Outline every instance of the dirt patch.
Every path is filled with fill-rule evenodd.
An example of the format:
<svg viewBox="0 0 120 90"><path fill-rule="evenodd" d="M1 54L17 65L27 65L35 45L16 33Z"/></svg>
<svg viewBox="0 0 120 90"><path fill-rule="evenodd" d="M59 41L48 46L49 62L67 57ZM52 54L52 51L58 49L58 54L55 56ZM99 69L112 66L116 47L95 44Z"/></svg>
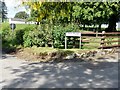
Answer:
<svg viewBox="0 0 120 90"><path fill-rule="evenodd" d="M35 51L33 52L30 48L28 49L22 49L20 50L15 54L18 58L23 59L27 61L31 61L35 62L33 61L44 62L49 62L58 61L56 62L67 61L65 60L70 61L81 61L79 62L84 61L97 61L95 60L100 61L106 59L111 59L109 58L116 59L117 55L116 53L119 51L117 51L118 49L101 50L93 50L81 52L77 52L77 53L72 51L56 50L57 51L45 52L44 51L42 52L36 53Z"/></svg>
<svg viewBox="0 0 120 90"><path fill-rule="evenodd" d="M73 51L65 50L60 50L47 48L45 48L49 50L45 50L44 48L38 48L34 47L32 48L28 48L22 49L16 52L18 53L15 54L18 58L23 59L29 61L36 61L43 62L54 61L59 60L57 61L65 59L66 56L69 55L73 53Z"/></svg>

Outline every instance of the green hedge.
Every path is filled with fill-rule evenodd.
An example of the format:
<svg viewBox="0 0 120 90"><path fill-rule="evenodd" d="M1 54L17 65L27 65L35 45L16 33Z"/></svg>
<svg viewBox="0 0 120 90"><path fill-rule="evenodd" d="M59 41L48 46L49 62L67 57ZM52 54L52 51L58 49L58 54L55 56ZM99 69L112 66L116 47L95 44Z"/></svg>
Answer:
<svg viewBox="0 0 120 90"><path fill-rule="evenodd" d="M64 45L65 41L64 43L65 39L65 33L68 32L72 32L79 31L79 29L78 25L70 24L67 26L63 27L62 25L56 26L54 26L53 33L53 40L54 44L53 42L55 48L64 48ZM71 43L70 41L69 43Z"/></svg>
<svg viewBox="0 0 120 90"><path fill-rule="evenodd" d="M2 25L2 43L4 47L16 47L20 45L24 46L25 47L30 47L35 46L40 47L51 46L49 47L54 46L55 48L59 48L63 47L64 49L64 45L65 33L68 32L78 31L79 29L78 25L70 24L66 26L61 25L53 26L55 25L45 24L40 24L36 29L36 26L34 25L16 25L16 28L13 33L12 30L10 28L9 23L8 25L7 23Z"/></svg>
<svg viewBox="0 0 120 90"><path fill-rule="evenodd" d="M51 41L52 43L52 28L51 30L50 25L46 24L41 24L41 26L40 24L38 28L31 31L29 30L27 33L26 31L23 37L24 41L24 46L26 47L30 47L34 46L41 47L48 46Z"/></svg>
<svg viewBox="0 0 120 90"><path fill-rule="evenodd" d="M23 41L23 36L25 33L26 32L32 30L34 30L35 26L29 25L24 25L20 24L22 25L18 24L17 23L16 28L13 32L10 28L10 25L7 23L3 23L2 26L1 30L2 34L2 47L5 48L9 48L16 47L20 45L23 45L24 39Z"/></svg>

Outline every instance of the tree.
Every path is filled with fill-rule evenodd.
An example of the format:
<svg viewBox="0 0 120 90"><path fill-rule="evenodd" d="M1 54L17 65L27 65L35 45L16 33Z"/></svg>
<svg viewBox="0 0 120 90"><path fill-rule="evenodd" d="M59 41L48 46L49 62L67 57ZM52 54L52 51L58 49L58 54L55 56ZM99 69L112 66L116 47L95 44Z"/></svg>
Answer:
<svg viewBox="0 0 120 90"><path fill-rule="evenodd" d="M108 29L107 27L106 31L116 31L116 22L118 22L120 17L120 1L118 2L112 3L114 2L110 3L109 4L109 8L111 8L112 13L109 18L108 20L109 24Z"/></svg>
<svg viewBox="0 0 120 90"><path fill-rule="evenodd" d="M32 17L36 18L36 20L41 22L41 21L45 19L51 22L52 23L56 22L65 23L69 23L74 22L79 24L83 24L85 27L85 23L87 25L99 25L99 30L101 30L101 24L109 24L108 29L105 30L108 31L116 31L116 23L118 20L120 12L119 13L120 7L120 2L118 2L118 0L115 2L64 2L67 0L59 0L62 2L46 2L43 0L42 1L44 2L39 1L35 2L24 2L24 5L28 5L32 12Z"/></svg>
<svg viewBox="0 0 120 90"><path fill-rule="evenodd" d="M7 7L4 1L0 1L0 17L2 20L3 23L5 21L3 20L7 18Z"/></svg>
<svg viewBox="0 0 120 90"><path fill-rule="evenodd" d="M105 24L103 23L109 24L108 29L105 30L108 31L116 31L116 23L118 20L119 16L119 12L118 12L120 8L119 2L78 2L80 3L76 3L76 4L73 8L74 10L73 15L75 18L75 20L78 19L80 23L89 25L93 24L97 24L99 25L99 29L101 29L101 24Z"/></svg>
<svg viewBox="0 0 120 90"><path fill-rule="evenodd" d="M25 11L21 11L17 13L16 14L14 18L16 18L25 19L29 17L29 16Z"/></svg>
<svg viewBox="0 0 120 90"><path fill-rule="evenodd" d="M22 4L26 6L27 5L31 11L31 17L37 21L37 22L41 22L41 21L46 19L52 23L57 21L64 22L71 22L72 20L72 11L71 13L73 3L71 2L44 2L45 1L43 0L43 2L40 1L34 2L24 2L24 0L23 1L22 3L24 3ZM60 0L63 1L65 0Z"/></svg>

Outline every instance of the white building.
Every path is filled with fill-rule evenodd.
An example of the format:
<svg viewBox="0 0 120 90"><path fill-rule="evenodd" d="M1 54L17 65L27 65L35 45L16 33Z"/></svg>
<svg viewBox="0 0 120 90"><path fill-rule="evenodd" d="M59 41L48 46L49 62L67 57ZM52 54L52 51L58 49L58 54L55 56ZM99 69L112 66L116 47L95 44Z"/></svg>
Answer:
<svg viewBox="0 0 120 90"><path fill-rule="evenodd" d="M117 22L116 25L116 29L120 28L120 22ZM103 28L107 28L108 26L108 24L102 24L101 27Z"/></svg>
<svg viewBox="0 0 120 90"><path fill-rule="evenodd" d="M118 22L117 24L116 22L116 27L119 28L120 28L120 22Z"/></svg>
<svg viewBox="0 0 120 90"><path fill-rule="evenodd" d="M27 22L25 19L13 18L9 18L9 23L12 24L10 23L19 24L36 24L36 22L30 21Z"/></svg>
<svg viewBox="0 0 120 90"><path fill-rule="evenodd" d="M12 24L10 23L19 24L26 24L26 23L25 19L13 18L9 18L9 23Z"/></svg>

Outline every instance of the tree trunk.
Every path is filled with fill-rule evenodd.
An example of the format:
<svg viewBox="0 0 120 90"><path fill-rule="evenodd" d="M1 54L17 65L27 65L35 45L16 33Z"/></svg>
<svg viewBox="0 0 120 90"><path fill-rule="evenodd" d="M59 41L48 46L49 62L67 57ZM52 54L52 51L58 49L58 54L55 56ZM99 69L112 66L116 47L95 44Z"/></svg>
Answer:
<svg viewBox="0 0 120 90"><path fill-rule="evenodd" d="M83 24L83 29L85 29L85 24Z"/></svg>
<svg viewBox="0 0 120 90"><path fill-rule="evenodd" d="M37 22L36 25L39 25L39 22Z"/></svg>
<svg viewBox="0 0 120 90"><path fill-rule="evenodd" d="M101 32L101 25L100 23L98 28Z"/></svg>
<svg viewBox="0 0 120 90"><path fill-rule="evenodd" d="M116 31L116 28L117 16L113 14L109 19L109 23L108 28L104 31L108 32L111 32Z"/></svg>

